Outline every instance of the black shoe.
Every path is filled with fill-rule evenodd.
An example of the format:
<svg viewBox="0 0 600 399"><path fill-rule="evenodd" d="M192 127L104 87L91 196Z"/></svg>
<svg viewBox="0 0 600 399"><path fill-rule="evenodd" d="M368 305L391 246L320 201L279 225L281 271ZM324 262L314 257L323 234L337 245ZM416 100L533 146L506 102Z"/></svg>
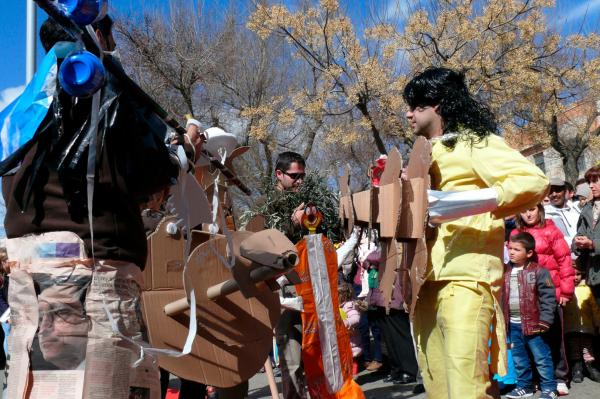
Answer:
<svg viewBox="0 0 600 399"><path fill-rule="evenodd" d="M583 382L584 375L583 374L583 365L581 361L578 361L573 363L572 374L572 381L575 383L579 383Z"/></svg>
<svg viewBox="0 0 600 399"><path fill-rule="evenodd" d="M401 373L403 374L398 375L396 379L392 380L395 385L403 385L413 383L417 382L416 381L416 377L414 376L409 375L405 373Z"/></svg>
<svg viewBox="0 0 600 399"><path fill-rule="evenodd" d="M389 383L394 381L394 380L398 379L398 376L394 374L390 374L385 377L384 377L382 381L385 383Z"/></svg>
<svg viewBox="0 0 600 399"><path fill-rule="evenodd" d="M419 383L418 385L417 383L413 389L413 394L420 394L425 392L425 389L423 384Z"/></svg>
<svg viewBox="0 0 600 399"><path fill-rule="evenodd" d="M585 365L588 375L591 380L596 382L600 382L600 371L594 367L592 362L586 362Z"/></svg>

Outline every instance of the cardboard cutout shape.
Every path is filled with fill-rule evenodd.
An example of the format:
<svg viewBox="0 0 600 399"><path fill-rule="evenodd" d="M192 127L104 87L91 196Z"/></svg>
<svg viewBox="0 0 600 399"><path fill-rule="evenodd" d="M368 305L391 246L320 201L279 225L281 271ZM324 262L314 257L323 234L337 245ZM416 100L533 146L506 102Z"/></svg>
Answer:
<svg viewBox="0 0 600 399"><path fill-rule="evenodd" d="M218 387L232 387L250 378L263 366L272 346L273 329L277 323L280 315L279 299L265 279L272 280L290 270L295 264L297 259L295 247L277 231L267 230L258 233L244 232L233 232L235 266L231 271L223 260L227 255L227 241L225 237L217 235L201 244L193 250L189 258L186 286L193 287L196 294L198 331L190 354L180 358L159 355L159 366L180 377ZM185 290L181 288L164 288L145 292L142 296L144 318L148 326L150 343L154 347L181 351L188 331L190 313ZM164 240L178 238L161 235L150 237L152 248L165 246ZM162 265L152 265L154 281L156 273L165 274L168 270Z"/></svg>
<svg viewBox="0 0 600 399"><path fill-rule="evenodd" d="M372 227L378 229L382 247L383 261L379 269L380 285L389 311L394 281L401 281L402 291L407 304L416 299L414 284L418 284L427 264L426 252L421 251L425 244L425 230L427 207L427 190L429 186L429 178L428 174L431 161L431 145L424 137L418 137L413 145L406 170L406 179L401 179L402 161L399 153L395 148L390 151L380 182L380 186L350 195L347 172L340 179L341 196L340 201L340 217L346 225L353 224ZM397 273L401 273L399 280L395 279Z"/></svg>

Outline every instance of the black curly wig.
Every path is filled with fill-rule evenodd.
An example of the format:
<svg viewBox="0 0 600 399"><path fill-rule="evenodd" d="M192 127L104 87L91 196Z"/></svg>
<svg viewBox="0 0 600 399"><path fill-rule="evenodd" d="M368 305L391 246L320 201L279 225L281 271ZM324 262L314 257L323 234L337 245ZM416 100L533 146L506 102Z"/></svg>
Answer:
<svg viewBox="0 0 600 399"><path fill-rule="evenodd" d="M442 118L444 126L444 133L458 132L462 129L470 129L476 136L475 141L478 142L493 133L497 133L497 124L494 116L487 106L477 101L469 92L465 82L465 74L446 68L432 67L416 75L406 86L403 93L404 99L411 108L439 105L438 112ZM443 142L447 145L453 147L456 141L452 140Z"/></svg>

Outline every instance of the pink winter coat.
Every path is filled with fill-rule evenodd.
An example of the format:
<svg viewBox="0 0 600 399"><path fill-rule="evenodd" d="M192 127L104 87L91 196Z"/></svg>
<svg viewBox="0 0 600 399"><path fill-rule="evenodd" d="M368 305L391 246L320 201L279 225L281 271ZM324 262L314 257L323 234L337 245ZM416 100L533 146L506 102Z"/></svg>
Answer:
<svg viewBox="0 0 600 399"><path fill-rule="evenodd" d="M537 226L533 227L525 227L521 229L516 229L511 232L511 236L521 232L528 232L533 236L536 242L535 250L538 258L537 263L549 270L554 284L556 288L556 299L563 297L569 300L573 297L574 289L574 279L575 271L572 265L572 260L569 246L567 244L562 233L556 226L552 220L546 220L544 227Z"/></svg>
<svg viewBox="0 0 600 399"><path fill-rule="evenodd" d="M360 319L360 313L355 307L353 301L348 301L342 304L342 309L346 314L347 317L344 321L344 325L348 328L353 359L361 355L362 351L360 334L358 328L359 323Z"/></svg>

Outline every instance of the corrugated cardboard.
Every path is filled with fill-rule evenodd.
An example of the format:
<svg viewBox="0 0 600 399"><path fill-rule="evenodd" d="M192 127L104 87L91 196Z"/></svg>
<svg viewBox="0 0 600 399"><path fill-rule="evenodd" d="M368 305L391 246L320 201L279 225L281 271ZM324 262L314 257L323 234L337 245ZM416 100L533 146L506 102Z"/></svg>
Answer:
<svg viewBox="0 0 600 399"><path fill-rule="evenodd" d="M143 273L145 290L171 288L183 288L183 282L182 278L183 268L183 257L185 245L185 240L180 231L173 235L168 234L166 230L169 223L173 223L177 221L177 217L173 216L168 216L161 221L155 231L148 237L148 253L146 265Z"/></svg>
<svg viewBox="0 0 600 399"><path fill-rule="evenodd" d="M402 160L397 150L393 149L389 154L385 169L382 175L380 187L375 187L368 190L352 194L352 200L343 192L347 192L345 186L340 199L340 217L348 223L354 211L355 223L364 225L371 223L379 229L381 237L394 237L399 240L414 239L423 236L427 206L428 171L431 157L431 146L426 139L418 137L411 152L406 173L408 180L400 180L400 173L402 166ZM347 181L347 176L341 177Z"/></svg>
<svg viewBox="0 0 600 399"><path fill-rule="evenodd" d="M232 274L220 260L216 252L226 254L226 238L218 237L202 244L193 251L189 259L189 280L196 292L198 321L199 325L198 331L191 354L181 358L159 356L159 366L183 378L219 387L231 387L250 378L261 368L271 349L272 343L272 332L279 319L280 311L278 296L263 283L256 284L257 296L252 298L245 298L239 291L213 301L207 299L206 288L232 278ZM144 317L148 327L150 344L155 347L181 350L188 332L189 311L174 317L167 316L163 310L165 305L185 297L183 289L168 290L144 292L142 296Z"/></svg>
<svg viewBox="0 0 600 399"><path fill-rule="evenodd" d="M413 146L405 173L405 179L401 179L402 162L399 152L395 149L390 150L385 168L380 180L380 186L350 195L348 187L348 177L345 173L340 180L340 216L345 226L349 226L353 213L356 217L355 224L371 224L379 230L384 261L379 266L380 288L384 296L387 311L389 310L394 284L401 284L405 301L413 306L421 283L419 279L424 273L427 263L427 255L424 241L427 206L427 190L429 186L429 169L431 161L431 145L426 139L418 136Z"/></svg>
<svg viewBox="0 0 600 399"><path fill-rule="evenodd" d="M180 231L174 235L168 234L166 230L168 224L177 220L176 216L166 216L158 225L155 231L148 238L148 254L146 264L143 272L144 284L144 290L177 289L183 288L183 258L185 247L185 240ZM211 238L211 234L207 231L195 230L191 230L192 237L190 247L190 251ZM224 237L218 234L214 237Z"/></svg>

